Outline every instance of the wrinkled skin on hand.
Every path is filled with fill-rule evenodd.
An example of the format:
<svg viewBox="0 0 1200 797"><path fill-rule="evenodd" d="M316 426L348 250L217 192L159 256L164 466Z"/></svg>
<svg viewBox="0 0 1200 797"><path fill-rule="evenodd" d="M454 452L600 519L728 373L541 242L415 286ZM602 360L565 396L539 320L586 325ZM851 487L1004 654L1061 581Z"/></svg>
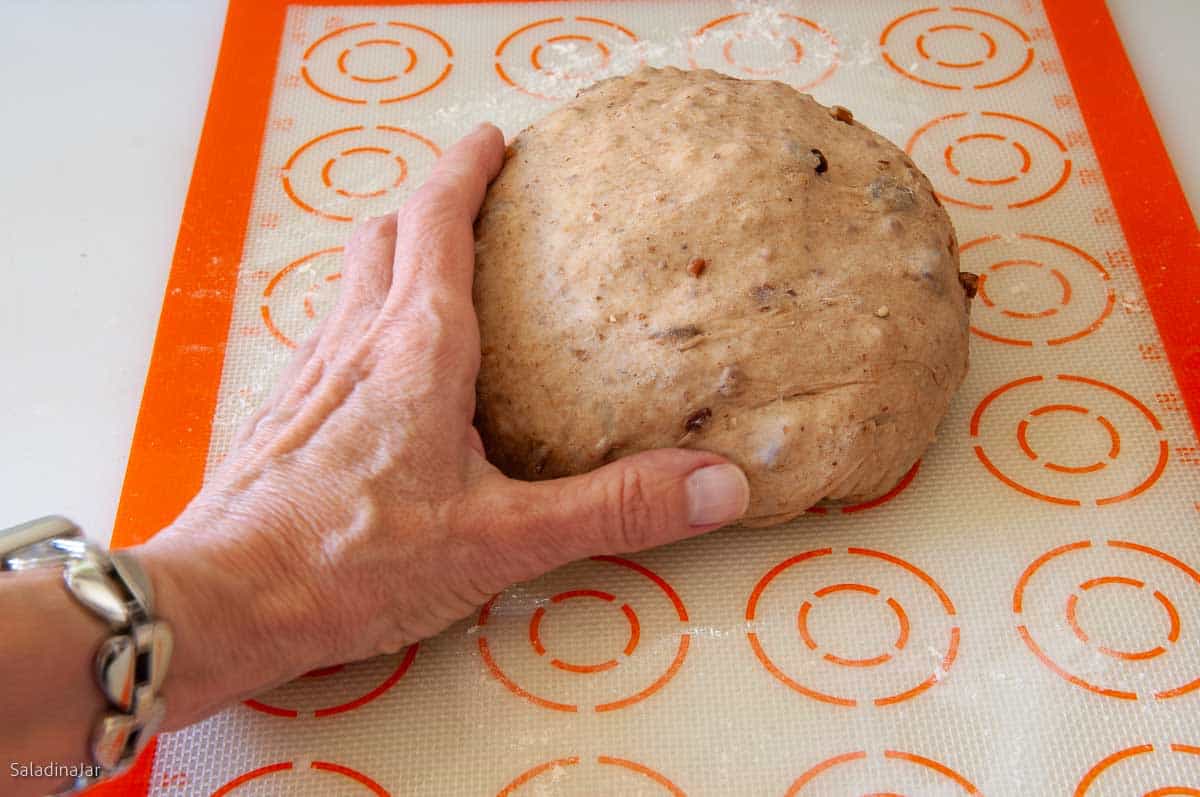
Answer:
<svg viewBox="0 0 1200 797"><path fill-rule="evenodd" d="M500 131L485 124L447 151L432 175L396 214L366 222L355 231L345 251L341 296L336 307L294 357L265 404L240 432L220 469L177 520L137 552L159 591L159 613L176 625L177 652L166 690L172 706L168 727L179 727L229 702L299 676L311 668L392 652L443 629L505 587L587 555L636 551L708 531L740 517L750 500L744 475L716 454L674 449L639 453L582 476L534 484L508 479L489 463L472 422L480 356L478 330L471 295L474 249L472 224L489 182L502 167L504 144Z"/></svg>

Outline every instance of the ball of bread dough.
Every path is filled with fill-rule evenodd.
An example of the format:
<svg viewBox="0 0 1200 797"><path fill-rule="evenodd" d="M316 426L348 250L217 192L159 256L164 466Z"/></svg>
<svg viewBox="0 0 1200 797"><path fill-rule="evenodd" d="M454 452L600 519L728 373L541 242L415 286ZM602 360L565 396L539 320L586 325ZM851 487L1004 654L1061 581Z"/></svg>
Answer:
<svg viewBox="0 0 1200 797"><path fill-rule="evenodd" d="M875 498L892 488L925 450L967 368L970 279L959 274L955 230L927 180L900 149L853 119L845 108L828 108L783 83L737 80L714 72L646 69L598 84L516 136L486 199L476 227L475 295L483 359L477 385L477 421L489 458L511 477L543 479L584 472L636 451L675 446L717 451L745 469L753 494L743 525L769 525L792 518L819 501L854 502Z"/></svg>

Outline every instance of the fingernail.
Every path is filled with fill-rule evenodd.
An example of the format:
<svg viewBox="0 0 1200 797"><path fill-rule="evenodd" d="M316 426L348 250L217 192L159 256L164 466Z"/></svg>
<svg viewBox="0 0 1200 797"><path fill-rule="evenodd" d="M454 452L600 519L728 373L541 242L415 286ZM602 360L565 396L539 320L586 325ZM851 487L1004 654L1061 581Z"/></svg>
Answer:
<svg viewBox="0 0 1200 797"><path fill-rule="evenodd" d="M689 522L692 526L701 526L731 522L741 517L748 507L750 493L748 481L740 468L731 464L721 464L697 469L688 476L685 486L688 504Z"/></svg>

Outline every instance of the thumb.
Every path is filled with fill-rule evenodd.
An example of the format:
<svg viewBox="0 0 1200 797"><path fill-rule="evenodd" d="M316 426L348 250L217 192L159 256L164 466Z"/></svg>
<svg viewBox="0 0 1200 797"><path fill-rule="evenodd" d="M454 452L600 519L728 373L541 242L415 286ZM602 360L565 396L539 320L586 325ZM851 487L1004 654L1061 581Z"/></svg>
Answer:
<svg viewBox="0 0 1200 797"><path fill-rule="evenodd" d="M563 563L595 554L635 552L710 531L740 518L746 511L750 496L749 484L742 470L714 453L679 449L661 449L628 456L584 475L543 482L512 483L528 493L521 503L532 510L537 522L524 524L526 534L532 531L547 550L554 550Z"/></svg>

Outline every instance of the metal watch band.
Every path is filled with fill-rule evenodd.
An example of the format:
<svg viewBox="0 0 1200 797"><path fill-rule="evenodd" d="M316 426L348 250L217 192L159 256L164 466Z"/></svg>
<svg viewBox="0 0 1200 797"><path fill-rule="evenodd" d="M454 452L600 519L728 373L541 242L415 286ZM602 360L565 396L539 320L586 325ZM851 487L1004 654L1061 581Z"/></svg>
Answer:
<svg viewBox="0 0 1200 797"><path fill-rule="evenodd" d="M99 775L78 777L68 794L120 773L131 765L159 727L165 714L165 702L159 693L173 650L173 636L168 623L154 619L152 585L135 558L123 552L109 552L85 539L77 525L59 516L50 516L0 531L0 571L17 571L62 564L65 587L74 599L108 624L112 634L100 646L94 657L95 678L109 705L92 732L91 745L93 763L101 770Z"/></svg>

